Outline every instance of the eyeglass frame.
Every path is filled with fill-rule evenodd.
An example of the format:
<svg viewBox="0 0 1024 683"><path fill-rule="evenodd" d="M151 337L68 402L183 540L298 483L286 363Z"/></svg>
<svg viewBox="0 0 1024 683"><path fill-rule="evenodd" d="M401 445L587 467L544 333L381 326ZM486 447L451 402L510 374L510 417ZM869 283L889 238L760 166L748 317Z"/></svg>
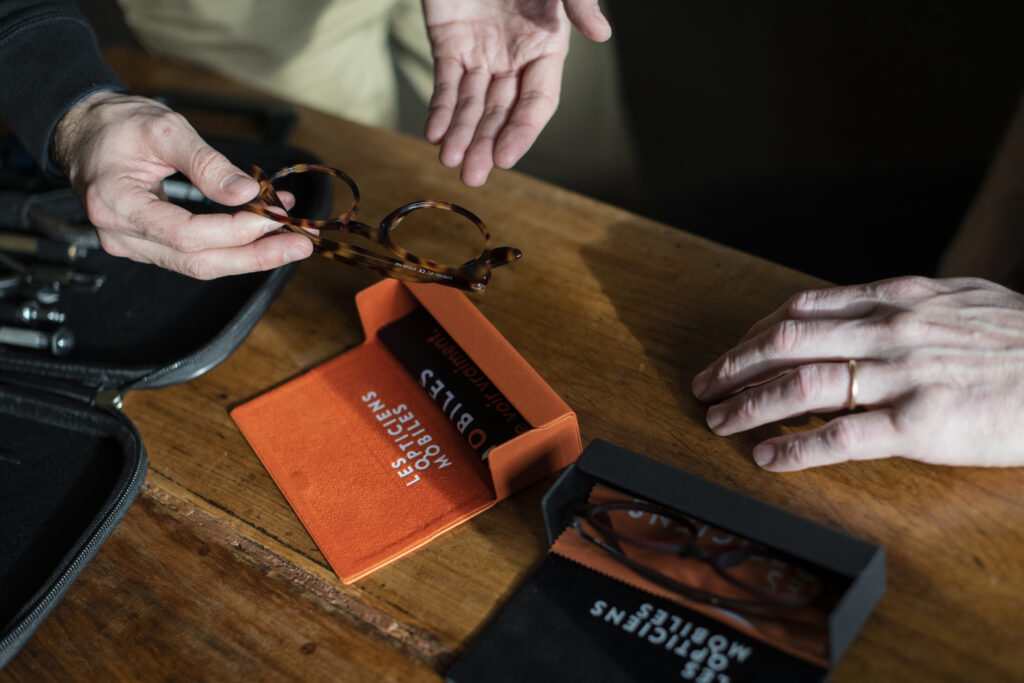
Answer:
<svg viewBox="0 0 1024 683"><path fill-rule="evenodd" d="M309 238L314 246L314 252L352 266L404 281L436 283L469 291L484 292L492 269L519 259L522 253L519 249L507 246L490 248L490 233L482 220L468 209L448 201L422 200L402 205L384 217L376 228L356 220L360 193L355 181L343 171L323 164L297 164L280 169L269 176L259 166L251 166L250 174L260 185L258 199L265 203L249 202L241 208L283 224L284 228ZM484 238L484 249L478 257L458 266L451 266L413 254L391 240L391 232L412 212L425 208L435 208L453 212L467 219L475 225ZM285 176L316 171L332 176L347 184L354 196L349 210L334 218L312 219L289 216L273 185L275 181ZM365 238L385 248L398 258L392 259L362 247L325 238L309 230L335 230Z"/></svg>
<svg viewBox="0 0 1024 683"><path fill-rule="evenodd" d="M599 547L621 564L660 587L678 594L685 598L760 619L806 626L805 621L762 612L773 607L804 607L813 605L822 593L791 599L764 591L737 580L726 572L725 568L735 566L755 556L775 560L792 561L767 549L763 552L744 548L713 554L697 546L698 531L696 525L680 513L664 506L643 502L614 502L599 504L584 503L576 507L572 525L581 537ZM691 558L707 564L722 579L755 597L751 600L727 597L682 583L631 557L613 544L624 543L649 550L668 553L681 558ZM645 540L626 535L595 519L595 513L613 510L640 511L659 515L684 526L691 535L685 544L672 544ZM581 517L606 538L601 540L584 531L580 522Z"/></svg>

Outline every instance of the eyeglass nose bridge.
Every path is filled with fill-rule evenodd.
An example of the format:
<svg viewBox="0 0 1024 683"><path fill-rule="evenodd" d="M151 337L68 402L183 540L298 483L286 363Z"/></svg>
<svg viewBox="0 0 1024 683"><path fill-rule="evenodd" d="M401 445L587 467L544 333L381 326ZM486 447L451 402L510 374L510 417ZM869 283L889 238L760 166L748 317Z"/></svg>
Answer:
<svg viewBox="0 0 1024 683"><path fill-rule="evenodd" d="M297 228L286 223L287 227L293 231L304 235L313 241L315 253L323 253L345 248L353 249L360 252L369 254L373 253L346 241L339 241L323 233L327 231L335 231L344 235L351 235L363 238L375 243L381 243L378 239L379 231L373 226L357 221L341 221L337 219L323 221L318 228L319 234L311 232L305 228ZM383 246L390 246L385 243Z"/></svg>
<svg viewBox="0 0 1024 683"><path fill-rule="evenodd" d="M316 252L356 267L363 267L386 276L417 282L434 282L468 290L485 291L492 268L514 262L522 256L521 250L511 247L490 248L490 234L483 221L469 210L450 202L431 200L420 201L407 204L391 212L375 227L356 220L360 192L353 179L338 169L317 164L299 164L281 169L269 175L254 165L250 174L260 183L259 199L264 203L249 202L243 208L284 224L287 229L304 235L312 241ZM475 225L484 240L483 250L476 258L458 265L421 257L408 251L393 239L391 233L407 215L420 208L438 208L461 215ZM333 176L350 187L353 203L343 215L325 219L308 219L289 216L272 183L287 175L306 173L311 171ZM393 258L320 234L320 230L335 231L364 238L393 253Z"/></svg>
<svg viewBox="0 0 1024 683"><path fill-rule="evenodd" d="M337 225L340 232L364 238L376 243L388 246L389 242L387 236L379 226L373 226L354 219L346 219L343 217L336 220Z"/></svg>

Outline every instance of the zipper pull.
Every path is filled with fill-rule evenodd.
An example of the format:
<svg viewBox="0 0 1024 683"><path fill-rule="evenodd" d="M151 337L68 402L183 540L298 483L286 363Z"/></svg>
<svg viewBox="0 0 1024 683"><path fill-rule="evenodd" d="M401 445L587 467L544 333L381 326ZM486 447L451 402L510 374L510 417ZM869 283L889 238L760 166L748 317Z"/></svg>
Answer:
<svg viewBox="0 0 1024 683"><path fill-rule="evenodd" d="M120 411L123 406L123 394L117 389L102 389L93 396L93 403L99 407L108 408L112 408Z"/></svg>

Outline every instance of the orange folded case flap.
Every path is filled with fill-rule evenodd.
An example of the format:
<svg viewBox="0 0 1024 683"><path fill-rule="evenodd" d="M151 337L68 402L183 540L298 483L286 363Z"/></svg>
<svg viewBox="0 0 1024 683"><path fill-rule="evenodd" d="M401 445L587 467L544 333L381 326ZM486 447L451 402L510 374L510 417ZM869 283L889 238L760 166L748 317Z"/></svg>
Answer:
<svg viewBox="0 0 1024 683"><path fill-rule="evenodd" d="M530 424L533 429L493 448L487 458L496 496L499 501L514 492L573 462L582 450L576 415L571 409L473 304L463 293L447 287L433 284L410 284L394 280L384 280L356 294L356 302L367 340L373 339L381 327L409 313L419 305L423 306Z"/></svg>
<svg viewBox="0 0 1024 683"><path fill-rule="evenodd" d="M375 338L233 409L230 414L342 582L349 583L419 547L495 503L489 471L431 399Z"/></svg>

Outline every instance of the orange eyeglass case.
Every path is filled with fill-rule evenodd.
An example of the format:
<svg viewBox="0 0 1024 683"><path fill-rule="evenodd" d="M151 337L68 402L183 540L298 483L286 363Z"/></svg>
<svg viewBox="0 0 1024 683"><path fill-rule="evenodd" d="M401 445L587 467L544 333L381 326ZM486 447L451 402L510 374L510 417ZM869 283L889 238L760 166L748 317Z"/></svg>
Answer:
<svg viewBox="0 0 1024 683"><path fill-rule="evenodd" d="M410 552L521 489L574 461L583 449L574 412L460 291L441 286L384 280L356 294L356 302L366 337L361 345L233 409L230 414L342 582L351 583ZM399 362L378 336L378 330L422 307L482 374L478 382L494 386L530 426L527 430L491 448L484 459L467 443L462 423L446 414L448 404L437 401L418 378Z"/></svg>

